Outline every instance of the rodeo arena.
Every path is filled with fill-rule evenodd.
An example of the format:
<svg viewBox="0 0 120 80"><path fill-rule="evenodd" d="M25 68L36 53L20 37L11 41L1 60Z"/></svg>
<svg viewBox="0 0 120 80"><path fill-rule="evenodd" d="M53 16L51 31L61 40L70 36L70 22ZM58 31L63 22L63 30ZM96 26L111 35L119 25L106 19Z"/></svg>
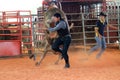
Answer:
<svg viewBox="0 0 120 80"><path fill-rule="evenodd" d="M32 14L31 10L27 10L5 11L0 11L0 70L0 80L120 80L120 0L42 0L42 6L38 6L36 9L37 14ZM104 17L104 22L101 21ZM56 23L55 20L59 20ZM100 33L104 33L104 37L102 34ZM61 38L61 34L63 35ZM65 26L65 28L62 27Z"/></svg>

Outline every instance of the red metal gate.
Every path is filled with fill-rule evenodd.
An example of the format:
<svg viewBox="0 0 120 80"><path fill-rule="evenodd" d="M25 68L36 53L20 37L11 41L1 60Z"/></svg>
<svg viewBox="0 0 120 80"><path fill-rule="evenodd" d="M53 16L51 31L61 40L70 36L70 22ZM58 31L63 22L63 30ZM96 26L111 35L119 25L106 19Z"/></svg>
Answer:
<svg viewBox="0 0 120 80"><path fill-rule="evenodd" d="M22 50L24 50L24 48L21 48L25 46L26 46L29 53L30 52L32 51L32 25L31 12L29 11L3 11L5 12L0 12L0 57L5 56L14 56L22 54Z"/></svg>

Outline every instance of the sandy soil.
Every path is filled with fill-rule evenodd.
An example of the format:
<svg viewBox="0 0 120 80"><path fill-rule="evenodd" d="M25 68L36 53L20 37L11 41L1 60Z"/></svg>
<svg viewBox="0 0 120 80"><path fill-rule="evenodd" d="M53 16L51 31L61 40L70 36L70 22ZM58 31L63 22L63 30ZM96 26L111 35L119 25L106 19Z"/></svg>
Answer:
<svg viewBox="0 0 120 80"><path fill-rule="evenodd" d="M71 66L69 69L64 69L64 60L61 60L58 65L54 64L54 63L57 58L57 56L52 54L48 54L40 66L35 66L35 62L34 61L29 59L28 57L18 58L0 59L0 80L120 80L120 50L116 49L107 49L100 59L96 59L95 57L97 52L94 52L92 55L88 56L82 49L76 48L72 49L72 47L69 51L70 62ZM39 59L39 57L36 58Z"/></svg>

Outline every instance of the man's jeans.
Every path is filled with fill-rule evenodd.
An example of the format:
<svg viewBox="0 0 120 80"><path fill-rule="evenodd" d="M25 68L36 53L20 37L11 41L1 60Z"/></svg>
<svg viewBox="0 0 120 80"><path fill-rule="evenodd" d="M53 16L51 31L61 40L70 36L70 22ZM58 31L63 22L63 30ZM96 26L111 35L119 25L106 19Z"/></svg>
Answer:
<svg viewBox="0 0 120 80"><path fill-rule="evenodd" d="M99 58L105 50L106 46L106 44L105 37L99 38L100 37L95 37L96 42L97 42L95 46L94 47L90 49L89 54L90 54L94 51L100 48L101 48L100 52L97 54L96 58Z"/></svg>
<svg viewBox="0 0 120 80"><path fill-rule="evenodd" d="M58 37L55 41L52 46L52 49L55 51L61 52L63 57L65 60L66 64L69 64L69 58L67 53L69 46L71 42L71 36L67 36L63 37ZM61 49L59 48L61 44L62 46L63 44L63 48Z"/></svg>

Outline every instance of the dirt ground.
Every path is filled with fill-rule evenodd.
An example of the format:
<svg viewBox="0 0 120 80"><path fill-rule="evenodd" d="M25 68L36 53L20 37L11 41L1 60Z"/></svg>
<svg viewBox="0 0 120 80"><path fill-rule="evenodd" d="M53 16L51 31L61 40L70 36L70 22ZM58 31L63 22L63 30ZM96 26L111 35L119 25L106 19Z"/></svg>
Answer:
<svg viewBox="0 0 120 80"><path fill-rule="evenodd" d="M35 62L34 61L29 59L28 57L18 58L0 59L0 80L120 80L120 50L116 49L107 49L100 59L96 59L95 57L97 52L94 52L92 55L88 56L83 50L76 47L77 48L70 48L69 50L69 54L71 67L68 69L64 69L64 60L61 60L58 65L54 64L55 60L57 59L57 55L52 54L48 54L40 66L35 66ZM39 59L39 57L36 58Z"/></svg>

